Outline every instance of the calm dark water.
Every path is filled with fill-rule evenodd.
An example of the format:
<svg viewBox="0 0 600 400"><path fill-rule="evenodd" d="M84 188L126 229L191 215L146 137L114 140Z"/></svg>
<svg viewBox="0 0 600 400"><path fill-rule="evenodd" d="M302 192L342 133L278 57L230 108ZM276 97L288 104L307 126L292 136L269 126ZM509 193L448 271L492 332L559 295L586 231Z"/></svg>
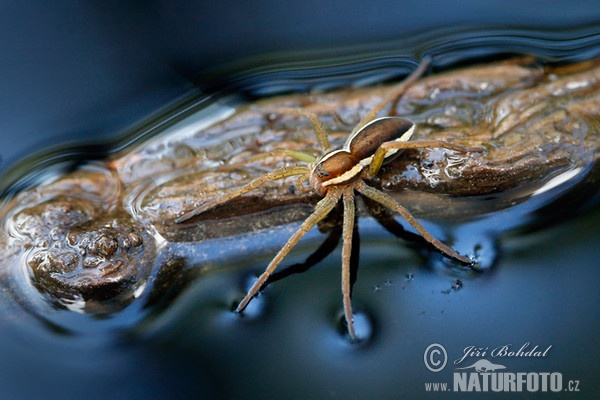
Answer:
<svg viewBox="0 0 600 400"><path fill-rule="evenodd" d="M427 382L452 382L452 366L436 374L426 369L422 355L432 342L445 346L451 364L469 346L492 349L503 345L552 347L545 358L493 359L511 371L561 372L566 386L569 380L579 381L579 393L569 393L575 398L596 398L600 390L600 349L597 344L600 326L597 309L599 303L600 211L594 206L533 231L501 233L492 240L500 252L494 267L480 274L470 275L427 266L399 241L368 220L361 221L361 266L352 301L367 321L359 327L372 336L361 345L350 345L340 332L339 249L314 268L271 285L246 318L238 318L228 310L240 297L247 272L240 264L259 272L269 260L269 252L249 260L225 259L223 270L200 275L170 306L151 310L143 309L144 298L117 315L104 319L41 308L32 313L4 292L0 306L0 398L15 399L46 398L160 399L165 398L463 398L451 392L436 396L425 391ZM534 54L548 61L575 61L600 54L600 12L595 2L463 2L448 9L446 4L375 2L367 6L353 2L285 7L262 1L241 5L220 2L218 7L186 1L125 5L114 2L92 5L65 1L61 7L31 8L14 4L2 5L0 51L7 56L0 79L3 89L0 105L0 148L3 194L30 168L48 168L68 160L100 157L153 133L153 123L139 124L194 88L210 93L238 90L251 97L292 90L322 89L354 83L364 84L404 74L409 65L405 58L424 51L435 54L441 68L483 57L501 57L508 53ZM303 242L287 262L301 262L323 239L318 234ZM247 239L265 241L267 235ZM39 151L40 158L25 159Z"/></svg>

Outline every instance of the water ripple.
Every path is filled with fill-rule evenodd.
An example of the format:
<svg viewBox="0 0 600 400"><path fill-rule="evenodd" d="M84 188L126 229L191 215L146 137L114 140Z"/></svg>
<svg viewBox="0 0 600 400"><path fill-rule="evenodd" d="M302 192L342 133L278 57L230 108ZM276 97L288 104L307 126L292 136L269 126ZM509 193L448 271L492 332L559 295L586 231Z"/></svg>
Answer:
<svg viewBox="0 0 600 400"><path fill-rule="evenodd" d="M552 30L507 28L503 29L482 27L467 29L450 29L425 32L405 39L353 47L292 53L242 62L220 72L210 78L212 83L203 83L209 92L223 90L241 90L252 96L262 96L291 91L326 90L350 85L361 86L405 75L417 65L417 59L426 54L433 56L435 68L444 68L482 58L501 55L531 55L548 62L572 62L585 60L600 55L600 26L594 25L573 29Z"/></svg>

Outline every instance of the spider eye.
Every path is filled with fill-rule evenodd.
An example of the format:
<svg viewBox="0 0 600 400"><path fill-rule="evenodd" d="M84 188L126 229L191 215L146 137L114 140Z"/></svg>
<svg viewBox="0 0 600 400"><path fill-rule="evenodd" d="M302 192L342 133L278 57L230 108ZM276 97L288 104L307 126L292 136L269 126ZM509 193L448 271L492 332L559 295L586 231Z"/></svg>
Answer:
<svg viewBox="0 0 600 400"><path fill-rule="evenodd" d="M318 163L315 169L315 174L320 178L324 178L329 176L331 174L323 168L323 164L322 163Z"/></svg>
<svg viewBox="0 0 600 400"><path fill-rule="evenodd" d="M359 174L362 169L357 159L351 154L345 150L338 150L324 156L322 160L317 164L313 170L313 177L325 186L333 184L336 184L348 182L355 178Z"/></svg>

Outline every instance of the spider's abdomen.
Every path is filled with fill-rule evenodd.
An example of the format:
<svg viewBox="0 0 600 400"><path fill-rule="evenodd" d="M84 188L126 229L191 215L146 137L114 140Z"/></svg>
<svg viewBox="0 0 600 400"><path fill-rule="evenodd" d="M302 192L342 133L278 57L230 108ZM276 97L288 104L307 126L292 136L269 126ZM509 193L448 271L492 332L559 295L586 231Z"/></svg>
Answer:
<svg viewBox="0 0 600 400"><path fill-rule="evenodd" d="M398 117L384 117L374 120L363 127L347 140L345 148L356 157L363 166L369 165L373 156L382 143L394 141L399 141L404 142L409 140L413 134L415 125L412 121ZM391 150L386 154L386 158L395 154L398 150Z"/></svg>

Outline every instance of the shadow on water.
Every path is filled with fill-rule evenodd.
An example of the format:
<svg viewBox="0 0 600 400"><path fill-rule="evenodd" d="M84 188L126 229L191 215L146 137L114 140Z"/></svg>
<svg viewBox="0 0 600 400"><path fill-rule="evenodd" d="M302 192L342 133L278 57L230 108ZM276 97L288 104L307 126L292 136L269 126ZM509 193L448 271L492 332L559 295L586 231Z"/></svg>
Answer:
<svg viewBox="0 0 600 400"><path fill-rule="evenodd" d="M285 261L291 269L281 271L241 318L230 311L251 279L247 271L261 271L290 229L286 226L251 235L235 237L257 252L227 254L227 239L195 249L197 258L168 258L188 250L189 244L161 244L158 249L170 253L154 263L147 281L126 308L113 313L85 314L46 304L32 288L15 284L5 266L1 272L4 283L0 306L0 396L10 398L228 398L367 398L424 397L426 382L452 382L453 364L470 345L487 352L506 345L514 349L526 344L551 349L547 357L510 357L494 360L512 371L558 371L565 381L579 381L582 398L592 398L599 391L600 353L595 341L600 331L600 321L597 317L600 241L597 187L578 186L579 178L570 180L573 185L550 187L522 204L454 228L440 229L436 234L451 232L457 248L478 249L485 270L477 274L450 266L441 259L419 251L419 239L382 212L372 212L380 224L370 219L360 219L360 254L353 293L358 330L369 338L358 345L350 345L341 330L341 301L339 285L339 229L335 226L327 233L312 232ZM466 30L428 33L405 40L323 54L310 53L250 61L233 66L205 88L216 93L213 99L231 91L242 93L246 99L290 91L324 90L347 86L363 86L401 76L414 66L411 55L434 54L439 69L512 54L532 54L547 62L571 62L600 55L600 32L596 26L569 30ZM169 109L113 143L39 152L31 159L8 169L0 188L6 202L18 192L44 182L93 158L99 158L167 129L205 107L210 101L187 100L184 105ZM424 366L423 352L431 343L439 343L447 349L449 367L437 374ZM413 240L409 246L401 245L395 235ZM167 272L157 271L157 265L172 262ZM444 393L449 398L460 398L460 393ZM593 200L581 202L580 193ZM568 209L576 196L576 209Z"/></svg>

